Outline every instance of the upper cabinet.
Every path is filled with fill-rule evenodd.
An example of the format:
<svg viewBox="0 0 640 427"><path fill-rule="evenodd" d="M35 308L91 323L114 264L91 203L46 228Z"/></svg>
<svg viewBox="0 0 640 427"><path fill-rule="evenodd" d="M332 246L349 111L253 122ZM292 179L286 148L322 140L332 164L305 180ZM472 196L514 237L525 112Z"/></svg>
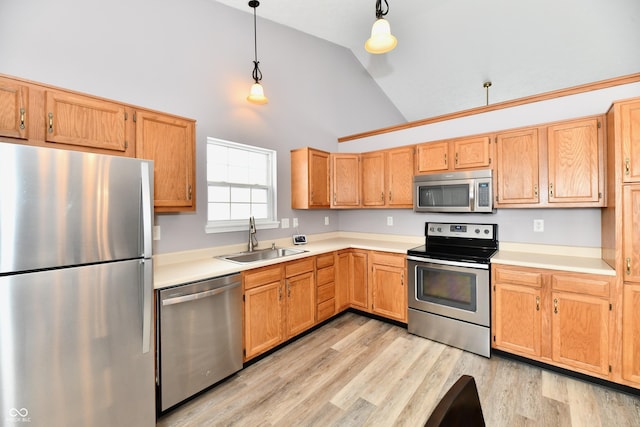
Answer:
<svg viewBox="0 0 640 427"><path fill-rule="evenodd" d="M27 121L28 105L29 89L27 85L6 78L0 77L0 136L23 139L28 139L28 133Z"/></svg>
<svg viewBox="0 0 640 427"><path fill-rule="evenodd" d="M295 209L330 208L329 159L329 153L315 149L307 147L291 151L291 207Z"/></svg>
<svg viewBox="0 0 640 427"><path fill-rule="evenodd" d="M195 121L152 112L139 110L135 112L136 157L154 161L154 204L156 212L195 211Z"/></svg>
<svg viewBox="0 0 640 427"><path fill-rule="evenodd" d="M415 148L411 146L392 149L386 151L387 158L386 183L387 207L394 208L413 208L413 174L414 156Z"/></svg>
<svg viewBox="0 0 640 427"><path fill-rule="evenodd" d="M491 164L491 141L490 136L483 136L459 138L447 141L430 142L417 145L416 150L416 166L415 170L416 174L424 174L463 170L489 168Z"/></svg>
<svg viewBox="0 0 640 427"><path fill-rule="evenodd" d="M640 101L633 102L623 103L620 107L620 137L622 142L623 158L623 182L640 182Z"/></svg>
<svg viewBox="0 0 640 427"><path fill-rule="evenodd" d="M125 153L129 144L126 137L126 127L127 113L124 105L57 90L46 90L45 95L46 127L45 140L52 143L112 151Z"/></svg>
<svg viewBox="0 0 640 427"><path fill-rule="evenodd" d="M362 190L362 207L380 207L384 206L386 201L385 192L385 173L386 153L382 151L375 151L377 152L362 153L361 158Z"/></svg>
<svg viewBox="0 0 640 427"><path fill-rule="evenodd" d="M331 188L332 194L331 207L338 208L352 208L360 206L360 154L332 153L330 157L331 161Z"/></svg>
<svg viewBox="0 0 640 427"><path fill-rule="evenodd" d="M497 208L516 207L600 207L605 205L604 191L605 187L604 154L604 133L602 127L602 116L562 122L547 126L541 126L496 134L495 197Z"/></svg>
<svg viewBox="0 0 640 427"><path fill-rule="evenodd" d="M156 212L195 211L195 121L167 114L145 110L126 104L7 76L0 76L0 136L17 143L154 160L154 192Z"/></svg>

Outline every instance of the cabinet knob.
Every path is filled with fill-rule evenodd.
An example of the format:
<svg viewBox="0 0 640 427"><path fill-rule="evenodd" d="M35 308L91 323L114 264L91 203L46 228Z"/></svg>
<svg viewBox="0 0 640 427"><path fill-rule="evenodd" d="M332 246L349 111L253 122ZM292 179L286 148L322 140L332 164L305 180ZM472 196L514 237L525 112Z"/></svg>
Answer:
<svg viewBox="0 0 640 427"><path fill-rule="evenodd" d="M558 312L558 302L557 298L554 298L553 302L554 304L554 313L557 314Z"/></svg>
<svg viewBox="0 0 640 427"><path fill-rule="evenodd" d="M54 113L50 112L48 114L48 133L53 133L53 114Z"/></svg>
<svg viewBox="0 0 640 427"><path fill-rule="evenodd" d="M549 186L549 193L550 197L551 197L555 196L553 194L553 183L550 183Z"/></svg>
<svg viewBox="0 0 640 427"><path fill-rule="evenodd" d="M630 174L630 158L626 158L625 161L625 175L629 176Z"/></svg>
<svg viewBox="0 0 640 427"><path fill-rule="evenodd" d="M20 122L19 127L21 130L25 129L25 110L24 108L20 108Z"/></svg>
<svg viewBox="0 0 640 427"><path fill-rule="evenodd" d="M631 259L632 258L628 257L626 259L626 271L627 275L630 275L631 273Z"/></svg>
<svg viewBox="0 0 640 427"><path fill-rule="evenodd" d="M538 195L538 186L536 183L534 186L534 196L537 197Z"/></svg>
<svg viewBox="0 0 640 427"><path fill-rule="evenodd" d="M540 311L540 296L536 296L536 311Z"/></svg>

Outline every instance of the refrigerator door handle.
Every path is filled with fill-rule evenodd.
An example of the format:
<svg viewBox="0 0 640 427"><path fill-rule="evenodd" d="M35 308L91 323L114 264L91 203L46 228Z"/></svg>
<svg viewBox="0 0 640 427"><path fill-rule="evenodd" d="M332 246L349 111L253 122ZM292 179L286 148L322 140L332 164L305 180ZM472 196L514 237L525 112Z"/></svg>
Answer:
<svg viewBox="0 0 640 427"><path fill-rule="evenodd" d="M152 321L153 279L153 261L144 259L140 261L142 278L141 277L142 295L142 350L143 354L148 353L151 347Z"/></svg>
<svg viewBox="0 0 640 427"><path fill-rule="evenodd" d="M152 254L152 212L151 189L149 163L145 162L141 162L141 169L142 199L142 216L143 238L143 251L142 256L145 258L151 258Z"/></svg>

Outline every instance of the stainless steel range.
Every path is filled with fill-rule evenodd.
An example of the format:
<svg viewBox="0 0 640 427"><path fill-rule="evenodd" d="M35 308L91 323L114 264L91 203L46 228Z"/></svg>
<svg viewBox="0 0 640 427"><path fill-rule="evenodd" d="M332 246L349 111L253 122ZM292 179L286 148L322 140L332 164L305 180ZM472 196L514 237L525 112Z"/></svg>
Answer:
<svg viewBox="0 0 640 427"><path fill-rule="evenodd" d="M408 331L414 334L460 348L490 358L490 259L498 249L497 224L451 223L426 223L425 228L426 244L408 251Z"/></svg>

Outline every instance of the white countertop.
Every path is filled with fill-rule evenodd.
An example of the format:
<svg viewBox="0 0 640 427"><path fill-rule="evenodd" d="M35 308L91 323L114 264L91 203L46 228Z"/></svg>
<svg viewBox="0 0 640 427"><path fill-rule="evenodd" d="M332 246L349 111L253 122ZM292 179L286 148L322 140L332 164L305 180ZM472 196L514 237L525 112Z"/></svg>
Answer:
<svg viewBox="0 0 640 427"><path fill-rule="evenodd" d="M154 256L154 288L158 289L224 275L235 273L268 265L295 260L348 248L352 248L390 252L406 254L407 250L423 244L424 237L389 235L378 235L363 233L336 232L319 235L308 236L308 244L295 246L296 249L304 249L304 253L268 260L241 264L216 258L217 256L246 251L246 244L212 248L207 249ZM294 247L290 238L274 241L277 247ZM263 241L257 249L270 248L272 241Z"/></svg>
<svg viewBox="0 0 640 427"><path fill-rule="evenodd" d="M247 249L244 244L167 254L154 255L154 288L159 289L239 272L246 270L349 248L353 248L406 254L408 249L424 244L424 237L341 232L316 235L308 236L309 243L295 247L307 252L275 259L241 264L216 258L218 256L241 252ZM501 242L499 252L492 258L491 263L607 275L615 276L615 271L600 258L600 249ZM276 247L294 247L290 238L275 240ZM269 248L272 242L263 241L257 249Z"/></svg>

